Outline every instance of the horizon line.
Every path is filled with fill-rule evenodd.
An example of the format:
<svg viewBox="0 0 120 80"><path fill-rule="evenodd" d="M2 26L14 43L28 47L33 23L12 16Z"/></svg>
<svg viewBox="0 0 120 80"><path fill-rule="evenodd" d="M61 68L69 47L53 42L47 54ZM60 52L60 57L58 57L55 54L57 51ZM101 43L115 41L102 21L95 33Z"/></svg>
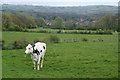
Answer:
<svg viewBox="0 0 120 80"><path fill-rule="evenodd" d="M100 4L100 5L99 4L89 5L43 5L31 4L14 4L2 3L4 4L0 4L1 5L20 5L33 6L37 6L50 7L78 7L87 6L113 6L118 7L120 5L107 5L103 4L105 5Z"/></svg>

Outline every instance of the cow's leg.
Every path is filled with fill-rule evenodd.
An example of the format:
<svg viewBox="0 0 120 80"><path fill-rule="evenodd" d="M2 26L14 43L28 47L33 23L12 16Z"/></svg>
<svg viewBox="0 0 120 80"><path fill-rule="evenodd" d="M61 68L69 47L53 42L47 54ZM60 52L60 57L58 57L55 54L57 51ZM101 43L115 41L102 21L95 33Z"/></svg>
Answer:
<svg viewBox="0 0 120 80"><path fill-rule="evenodd" d="M41 58L41 66L40 66L42 69L43 65L43 64L45 52L44 50L42 57Z"/></svg>
<svg viewBox="0 0 120 80"><path fill-rule="evenodd" d="M37 69L40 70L39 65L38 63L37 65Z"/></svg>
<svg viewBox="0 0 120 80"><path fill-rule="evenodd" d="M40 62L40 57L39 55L37 65L37 69L40 70L40 66L39 68Z"/></svg>
<svg viewBox="0 0 120 80"><path fill-rule="evenodd" d="M43 66L43 62L44 58L41 58L41 69Z"/></svg>
<svg viewBox="0 0 120 80"><path fill-rule="evenodd" d="M33 67L34 71L36 68L36 63L37 62L33 61L34 66Z"/></svg>

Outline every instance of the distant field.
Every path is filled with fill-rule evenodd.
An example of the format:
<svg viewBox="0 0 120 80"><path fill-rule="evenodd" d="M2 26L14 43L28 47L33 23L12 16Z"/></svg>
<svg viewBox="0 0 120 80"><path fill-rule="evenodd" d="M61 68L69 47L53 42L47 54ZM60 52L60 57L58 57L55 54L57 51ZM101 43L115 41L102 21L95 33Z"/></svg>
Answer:
<svg viewBox="0 0 120 80"><path fill-rule="evenodd" d="M55 34L53 35L57 35L61 40L61 43L51 43L47 44L47 50L43 67L44 68L40 71L32 70L32 67L33 65L29 54L25 59L23 52L24 54L25 49L9 50L3 50L2 56L3 60L3 78L117 78L118 76L118 57L117 36L116 34L112 35L100 35L72 34ZM33 40L37 38L44 38L54 34L43 33L38 33L18 32L3 32L3 40L5 40L6 44L11 44L13 41L18 40L25 39L29 41L31 43L33 43ZM81 39L83 38L87 38L88 40L88 42L83 42ZM99 39L103 39L103 42L97 40ZM77 40L77 42L72 41L73 39Z"/></svg>

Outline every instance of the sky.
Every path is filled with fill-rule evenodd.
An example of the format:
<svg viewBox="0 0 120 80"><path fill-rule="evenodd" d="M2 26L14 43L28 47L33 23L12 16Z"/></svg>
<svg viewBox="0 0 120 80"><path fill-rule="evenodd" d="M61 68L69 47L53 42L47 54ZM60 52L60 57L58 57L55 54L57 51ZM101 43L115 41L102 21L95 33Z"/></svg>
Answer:
<svg viewBox="0 0 120 80"><path fill-rule="evenodd" d="M4 0L1 2L118 2L120 0Z"/></svg>
<svg viewBox="0 0 120 80"><path fill-rule="evenodd" d="M27 3L31 3L33 5L42 5L55 6L79 6L92 5L110 5L117 6L119 1L120 0L2 0L1 3L20 3L18 4L23 3L23 4Z"/></svg>

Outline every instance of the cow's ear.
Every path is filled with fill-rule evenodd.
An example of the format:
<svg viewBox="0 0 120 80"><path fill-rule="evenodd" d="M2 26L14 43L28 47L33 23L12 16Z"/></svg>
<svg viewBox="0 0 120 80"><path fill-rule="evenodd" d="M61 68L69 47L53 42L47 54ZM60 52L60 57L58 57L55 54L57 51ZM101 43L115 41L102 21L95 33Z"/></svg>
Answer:
<svg viewBox="0 0 120 80"><path fill-rule="evenodd" d="M32 44L31 43L32 47L36 47L34 46L36 45Z"/></svg>
<svg viewBox="0 0 120 80"><path fill-rule="evenodd" d="M33 44L30 45L33 46Z"/></svg>
<svg viewBox="0 0 120 80"><path fill-rule="evenodd" d="M35 47L35 45L32 46Z"/></svg>

